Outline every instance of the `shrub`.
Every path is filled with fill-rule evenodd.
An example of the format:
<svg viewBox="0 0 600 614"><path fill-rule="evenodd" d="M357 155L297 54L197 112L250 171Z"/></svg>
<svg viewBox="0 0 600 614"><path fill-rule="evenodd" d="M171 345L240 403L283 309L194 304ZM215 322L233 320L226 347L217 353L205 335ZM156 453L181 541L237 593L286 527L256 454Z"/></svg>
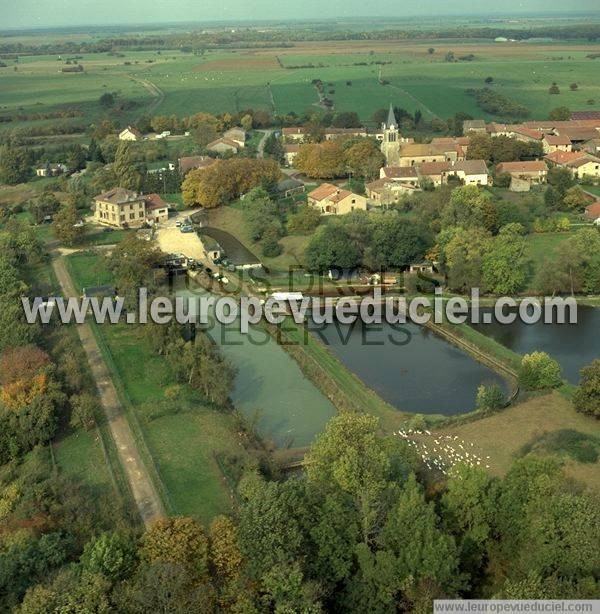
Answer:
<svg viewBox="0 0 600 614"><path fill-rule="evenodd" d="M560 89L556 83L554 83L550 86L549 90L549 94L556 95L556 94L560 94Z"/></svg>
<svg viewBox="0 0 600 614"><path fill-rule="evenodd" d="M504 394L501 388L498 384L494 383L493 384L483 385L479 386L476 398L476 406L477 410L485 411L486 410L496 410L502 408L505 403L505 399Z"/></svg>
<svg viewBox="0 0 600 614"><path fill-rule="evenodd" d="M600 418L600 359L596 359L589 365L580 370L581 375L579 385L573 396L573 402L576 410L582 413Z"/></svg>
<svg viewBox="0 0 600 614"><path fill-rule="evenodd" d="M558 387L562 384L560 364L544 352L536 351L523 357L519 374L519 382L522 387L528 390L540 390Z"/></svg>

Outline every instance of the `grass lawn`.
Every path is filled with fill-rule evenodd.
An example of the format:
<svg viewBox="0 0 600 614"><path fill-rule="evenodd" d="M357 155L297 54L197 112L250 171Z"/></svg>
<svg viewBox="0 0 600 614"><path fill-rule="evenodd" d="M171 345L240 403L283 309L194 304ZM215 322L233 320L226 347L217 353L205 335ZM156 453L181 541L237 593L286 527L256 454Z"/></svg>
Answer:
<svg viewBox="0 0 600 614"><path fill-rule="evenodd" d="M112 245L120 242L129 235L135 234L135 230L129 230L125 229L113 230L99 229L95 228L90 231L92 232L87 232L78 246L84 247L91 246Z"/></svg>
<svg viewBox="0 0 600 614"><path fill-rule="evenodd" d="M72 277L77 291L81 292L84 287L107 285L112 282L112 277L106 266L103 255L89 251L70 255L66 259L67 266ZM114 233L106 233L111 235Z"/></svg>
<svg viewBox="0 0 600 614"><path fill-rule="evenodd" d="M297 268L301 265L305 248L310 239L310 235L290 235L282 238L280 242L284 250L282 254L273 258L267 257L261 254L260 245L252 241L250 234L244 219L242 210L236 206L223 206L209 211L209 225L229 232L235 236L242 244L259 257L263 264L274 272L287 272L290 267Z"/></svg>
<svg viewBox="0 0 600 614"><path fill-rule="evenodd" d="M558 233L536 233L527 235L527 254L531 263L531 269L530 284L535 276L537 270L552 257L557 246L570 237L577 231Z"/></svg>
<svg viewBox="0 0 600 614"><path fill-rule="evenodd" d="M489 417L461 425L447 427L436 432L458 437L472 442L479 448L479 452L490 456L490 471L497 475L504 474L510 467L513 461L521 455L523 446L531 443L542 436L564 430L572 430L595 437L600 436L600 425L597 420L577 413L567 398L559 392L553 392L510 407ZM571 476L586 483L595 490L600 490L600 473L598 463L583 463L566 458L566 469Z"/></svg>
<svg viewBox="0 0 600 614"><path fill-rule="evenodd" d="M587 191L600 197L600 186L587 185L583 185L582 188Z"/></svg>

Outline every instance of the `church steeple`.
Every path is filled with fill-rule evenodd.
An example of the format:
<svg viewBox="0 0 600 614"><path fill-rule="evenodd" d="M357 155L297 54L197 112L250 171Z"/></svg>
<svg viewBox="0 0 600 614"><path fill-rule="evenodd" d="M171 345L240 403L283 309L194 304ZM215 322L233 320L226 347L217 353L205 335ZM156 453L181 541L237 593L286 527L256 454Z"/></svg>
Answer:
<svg viewBox="0 0 600 614"><path fill-rule="evenodd" d="M386 124L387 129L393 128L397 128L398 124L395 116L393 108L392 103L390 103L388 118Z"/></svg>

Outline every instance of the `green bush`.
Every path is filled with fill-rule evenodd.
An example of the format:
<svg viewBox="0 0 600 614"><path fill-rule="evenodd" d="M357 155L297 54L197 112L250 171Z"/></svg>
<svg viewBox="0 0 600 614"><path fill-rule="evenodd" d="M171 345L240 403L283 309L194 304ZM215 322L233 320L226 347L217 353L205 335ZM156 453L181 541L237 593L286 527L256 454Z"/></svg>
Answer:
<svg viewBox="0 0 600 614"><path fill-rule="evenodd" d="M522 387L528 390L540 390L558 387L562 384L561 369L557 361L551 358L547 353L536 351L523 357L519 374L519 382Z"/></svg>
<svg viewBox="0 0 600 614"><path fill-rule="evenodd" d="M573 396L573 402L577 411L600 418L600 359L596 359L589 365L581 369L579 386L576 390Z"/></svg>
<svg viewBox="0 0 600 614"><path fill-rule="evenodd" d="M479 386L476 398L476 408L481 411L490 410L496 410L502 408L505 403L505 397L501 388L498 384L494 383L493 384L483 385Z"/></svg>

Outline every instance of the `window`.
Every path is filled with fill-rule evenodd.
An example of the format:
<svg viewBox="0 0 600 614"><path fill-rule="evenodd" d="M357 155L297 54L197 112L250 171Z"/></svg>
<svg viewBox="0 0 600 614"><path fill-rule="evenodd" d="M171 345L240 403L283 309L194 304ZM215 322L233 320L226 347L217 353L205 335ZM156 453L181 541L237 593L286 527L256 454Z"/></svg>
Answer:
<svg viewBox="0 0 600 614"><path fill-rule="evenodd" d="M144 213L145 212L141 211L139 213L139 218L143 218L144 217Z"/></svg>
<svg viewBox="0 0 600 614"><path fill-rule="evenodd" d="M135 214L134 213L130 213L129 215L129 219L132 220L135 218Z"/></svg>

